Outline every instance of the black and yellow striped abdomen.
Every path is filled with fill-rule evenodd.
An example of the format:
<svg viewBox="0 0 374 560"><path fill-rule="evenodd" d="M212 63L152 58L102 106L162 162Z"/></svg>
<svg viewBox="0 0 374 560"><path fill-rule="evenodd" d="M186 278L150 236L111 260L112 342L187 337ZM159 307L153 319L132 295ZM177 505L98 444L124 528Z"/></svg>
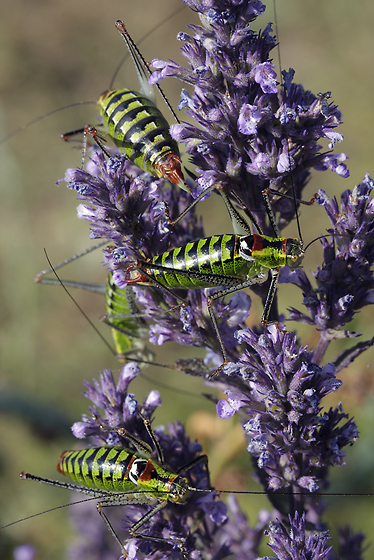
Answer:
<svg viewBox="0 0 374 560"><path fill-rule="evenodd" d="M113 140L119 149L124 152L131 161L147 172L158 177L162 176L157 169L158 162L171 154L180 159L178 146L175 140L170 135L168 123L160 111L152 101L137 92L125 88L106 92L100 96L98 103L103 122Z"/></svg>
<svg viewBox="0 0 374 560"><path fill-rule="evenodd" d="M250 274L253 267L253 262L243 259L239 253L239 244L241 237L236 235L225 234L218 236L214 236L191 242L184 246L168 251L149 260L144 264L144 270L161 285L176 288L205 288L220 285L231 284L233 278L243 280ZM152 268L152 264L168 268L171 272ZM201 273L205 276L194 277L188 276L188 272ZM222 284L218 284L217 279L218 275L222 280ZM178 270L187 274L178 274Z"/></svg>
<svg viewBox="0 0 374 560"><path fill-rule="evenodd" d="M111 491L125 491L134 488L134 484L128 479L128 473L135 456L135 453L130 450L119 447L98 447L76 451L64 451L61 455L56 469L62 474L81 484L90 488L101 489Z"/></svg>

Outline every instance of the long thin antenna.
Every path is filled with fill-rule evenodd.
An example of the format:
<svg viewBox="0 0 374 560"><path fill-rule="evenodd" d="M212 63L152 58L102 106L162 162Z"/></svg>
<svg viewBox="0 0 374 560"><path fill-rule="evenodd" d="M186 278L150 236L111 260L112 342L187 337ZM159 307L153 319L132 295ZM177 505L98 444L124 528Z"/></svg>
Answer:
<svg viewBox="0 0 374 560"><path fill-rule="evenodd" d="M278 51L278 59L280 82L280 86L283 91L285 100L287 96L287 90L283 78L282 70L283 66L282 65L280 47L279 48L280 42L277 14L276 5L276 0L273 0L274 21L276 37L278 46L277 53ZM295 210L295 215L297 226L299 238L301 242L303 241L301 232L301 228L299 218L297 206L297 202L293 176L292 159L290 153L290 146L287 138L287 149L289 164L289 170L291 181L292 190Z"/></svg>
<svg viewBox="0 0 374 560"><path fill-rule="evenodd" d="M280 50L279 45L279 38L278 21L277 17L276 0L273 0L273 6L274 20L275 32L278 43L277 56L278 54L278 61L280 80L281 86L283 87L282 69L281 58Z"/></svg>
<svg viewBox="0 0 374 560"><path fill-rule="evenodd" d="M151 73L148 64L129 34L122 20L118 20L115 24L115 26L120 33L129 51L134 63L139 79L141 85L142 93L147 97L152 99L154 97L152 86L148 84L146 74L151 75ZM177 123L180 122L170 103L159 84L155 83L156 86L165 103L169 109Z"/></svg>
<svg viewBox="0 0 374 560"><path fill-rule="evenodd" d="M48 513L52 512L57 510L66 508L70 506L95 500L99 499L96 497L91 497L89 498L83 499L54 507L35 514L33 514L18 520L10 523L1 527L0 526L0 530L2 530L22 522L42 515Z"/></svg>
<svg viewBox="0 0 374 560"><path fill-rule="evenodd" d="M110 239L105 239L74 255L55 264L50 266L50 267L39 272L35 275L34 280L35 283L49 283L42 277L53 272L61 284L61 281L58 277L56 273L57 270L78 259L92 252L108 243ZM51 264L47 254L46 254L48 263ZM47 251L44 249L45 253Z"/></svg>
<svg viewBox="0 0 374 560"><path fill-rule="evenodd" d="M97 104L97 101L80 101L63 106L52 110L39 116L34 118L26 123L20 126L1 139L0 140L0 145L4 144L11 138L16 135L23 130L44 119L54 114L66 109L77 106L86 105Z"/></svg>
<svg viewBox="0 0 374 560"><path fill-rule="evenodd" d="M181 7L176 10L170 15L166 18L162 24L157 23L140 38L137 42L138 45L142 44L145 39L146 39L158 29L165 23L169 21L179 13L187 7L182 5ZM114 72L111 80L109 86L109 90L113 89L113 85L121 68L126 61L130 57L130 52L127 52L122 58L120 62L117 66Z"/></svg>
<svg viewBox="0 0 374 560"><path fill-rule="evenodd" d="M0 527L0 531L27 520L49 513L72 506L100 499L100 490L96 490L98 495L53 507L38 513L30 515L12 522ZM294 496L307 496L311 497L318 496L355 497L373 497L374 493L366 493L344 492L335 493L315 492L293 492ZM269 494L265 491L245 491L214 489L201 489L190 486L190 490L199 493L212 493L223 494L246 495L259 495L266 496ZM34 480L52 485L52 486L66 488L72 490L80 489L69 483L67 483L47 479L26 473L21 473L21 478ZM273 495L289 495L289 492L285 491L276 491ZM130 494L142 493L142 490L133 489ZM103 496L107 495L107 492L102 491ZM126 495L126 492L121 493Z"/></svg>

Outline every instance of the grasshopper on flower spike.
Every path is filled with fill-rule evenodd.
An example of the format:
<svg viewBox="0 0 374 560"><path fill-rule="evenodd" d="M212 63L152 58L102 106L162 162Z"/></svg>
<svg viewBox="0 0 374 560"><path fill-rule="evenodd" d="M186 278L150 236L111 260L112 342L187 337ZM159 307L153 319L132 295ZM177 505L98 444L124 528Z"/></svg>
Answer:
<svg viewBox="0 0 374 560"><path fill-rule="evenodd" d="M32 480L81 493L100 500L97 504L97 510L120 547L124 558L127 558L127 546L123 544L103 510L107 507L133 505L149 505L153 506L140 519L129 528L130 538L147 540L179 547L183 558L188 558L184 538L172 537L168 539L153 534L139 533L139 530L169 503L182 505L187 503L193 492L211 493L206 455L200 455L176 472L169 468L165 463L163 452L147 418L138 412L154 448L131 434L124 428L115 429L118 437L128 439L137 451L119 446L108 446L94 447L77 451L65 451L61 454L57 467L58 472L70 478L82 486L57 481L22 472L20 476L22 480ZM193 487L184 476L189 471L197 467L200 463L204 463L206 489ZM152 452L156 453L157 459L152 458Z"/></svg>
<svg viewBox="0 0 374 560"><path fill-rule="evenodd" d="M116 26L123 38L133 60L140 82L140 92L125 88L106 91L100 97L98 103L100 113L104 126L113 142L131 161L147 172L156 177L167 179L171 182L191 194L191 189L185 181L181 166L181 162L178 144L171 136L169 130L169 125L162 113L156 106L155 88L147 83L150 73L148 66L142 55L128 33L122 21L118 20ZM84 130L85 138L90 135L103 151L109 156L95 127L86 126ZM177 122L179 121L162 90L158 85L157 87ZM83 160L84 162L86 141L83 150ZM62 136L67 141L69 133Z"/></svg>
<svg viewBox="0 0 374 560"><path fill-rule="evenodd" d="M148 286L156 285L179 300L184 307L187 302L174 293L171 289L200 289L218 287L223 287L208 297L207 304L209 313L222 353L223 363L212 375L219 373L229 360L212 305L215 300L257 284L266 282L270 271L271 279L260 324L265 327L268 323L272 305L276 291L280 268L287 266L293 269L299 267L304 256L303 240L288 238L281 238L265 191L264 200L275 235L271 237L263 235L256 223L259 233L252 233L249 225L242 218L223 191L221 191L233 222L246 231L246 235L225 234L204 238L144 260L140 260L134 265L128 266L126 270L126 280L129 285L136 284Z"/></svg>
<svg viewBox="0 0 374 560"><path fill-rule="evenodd" d="M136 551L136 558L158 558L157 554L164 554L164 558L174 558L176 548L183 559L194 558L197 551L207 550L213 559L225 541L229 554L235 554L235 550L241 550L243 535L259 543L269 522L275 518L269 512L256 527L250 528L248 520L235 501L229 502L229 510L218 498L219 493L258 495L266 495L278 510L280 519L296 519L300 511L313 509L316 497L320 495L317 484L305 486L304 476L299 476L300 485L284 481L284 486L273 492L268 487L268 476L263 472L260 480L267 491L246 491L216 490L211 487L207 456L201 453L201 445L190 440L179 423L170 423L167 431L161 426L153 430L149 419L161 403L156 391L152 391L145 400L141 413L133 394L128 391L129 384L140 371L134 364L129 364L123 368L117 385L109 371L103 372L99 382L85 384L88 391L84 394L93 402L100 400L103 407L100 413L97 406L90 407L91 415L82 415L82 422L76 422L71 429L77 438L92 436L97 443L95 447L62 452L57 467L58 472L71 479L77 484L62 482L24 472L20 475L22 480L31 480L84 494L87 498L81 501L97 500L97 510L125 557ZM129 537L123 541L117 528L116 513L125 518ZM320 472L319 466L314 465L309 478L318 481ZM111 511L108 518L104 510L113 506L128 507ZM101 532L94 519L90 519L96 532ZM112 402L102 397L111 394ZM105 550L112 552L112 547L106 545ZM144 512L144 506L151 507ZM285 526L279 520L279 527ZM20 520L6 526L17 524ZM286 463L283 468L288 472Z"/></svg>

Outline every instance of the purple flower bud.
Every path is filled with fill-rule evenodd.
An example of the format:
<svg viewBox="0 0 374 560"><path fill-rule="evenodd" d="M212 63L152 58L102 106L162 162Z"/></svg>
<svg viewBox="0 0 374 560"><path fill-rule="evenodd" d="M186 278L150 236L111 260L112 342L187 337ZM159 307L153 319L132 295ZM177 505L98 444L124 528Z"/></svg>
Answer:
<svg viewBox="0 0 374 560"><path fill-rule="evenodd" d="M14 560L33 560L36 556L36 551L35 547L29 544L24 544L16 547L13 551L13 556Z"/></svg>
<svg viewBox="0 0 374 560"><path fill-rule="evenodd" d="M290 515L289 521L291 525L291 531L278 521L271 523L269 529L266 533L269 538L268 546L272 549L275 554L277 559L282 560L289 560L290 557L289 552L297 549L299 557L309 558L312 560L322 560L326 558L332 547L327 547L326 544L329 538L328 532L321 532L318 534L313 534L307 537L305 526L305 515L299 516L297 511L293 519Z"/></svg>
<svg viewBox="0 0 374 560"><path fill-rule="evenodd" d="M257 133L257 125L261 120L261 113L257 109L257 107L249 104L244 104L240 110L238 121L238 130L243 134L249 135Z"/></svg>

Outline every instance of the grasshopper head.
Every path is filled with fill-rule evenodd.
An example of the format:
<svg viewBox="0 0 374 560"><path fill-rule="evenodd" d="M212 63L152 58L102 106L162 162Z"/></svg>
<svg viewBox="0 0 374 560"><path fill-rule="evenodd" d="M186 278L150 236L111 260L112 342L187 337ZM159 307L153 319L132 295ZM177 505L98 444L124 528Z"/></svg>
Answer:
<svg viewBox="0 0 374 560"><path fill-rule="evenodd" d="M292 269L299 268L304 257L304 253L305 253L302 240L289 238L286 243L286 265Z"/></svg>
<svg viewBox="0 0 374 560"><path fill-rule="evenodd" d="M185 503L188 499L191 492L191 489L188 483L187 479L181 476L176 476L176 477L171 484L168 496L168 500L174 503Z"/></svg>

